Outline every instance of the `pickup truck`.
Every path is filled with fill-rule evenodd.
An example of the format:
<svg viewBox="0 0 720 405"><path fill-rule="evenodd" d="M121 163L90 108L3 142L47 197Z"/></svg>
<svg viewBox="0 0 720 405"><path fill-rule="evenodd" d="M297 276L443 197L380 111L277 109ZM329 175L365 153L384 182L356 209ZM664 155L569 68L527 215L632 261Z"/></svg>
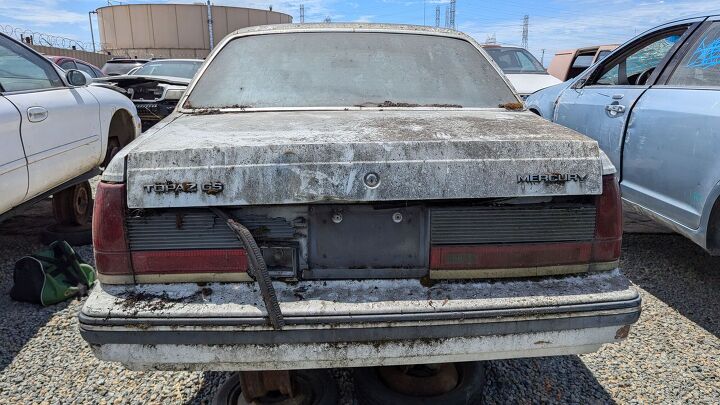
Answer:
<svg viewBox="0 0 720 405"><path fill-rule="evenodd" d="M140 132L140 122L135 107L130 100L113 90L87 86L86 77L80 70L71 69L65 71L27 46L5 35L0 34L0 154L0 222L26 207L53 194L53 209L58 223L68 225L82 225L90 220L91 190L86 180L97 175L115 153L138 136Z"/></svg>
<svg viewBox="0 0 720 405"><path fill-rule="evenodd" d="M135 370L224 370L255 371L447 363L592 352L604 344L623 340L640 313L640 298L618 267L622 231L620 202L614 168L591 139L526 112L501 71L476 41L457 31L411 26L360 24L313 24L253 27L233 32L218 45L191 83L174 112L118 154L105 171L97 190L93 234L98 280L79 316L80 332L99 359L119 362Z"/></svg>
<svg viewBox="0 0 720 405"><path fill-rule="evenodd" d="M586 69L597 62L603 59L615 49L619 46L617 45L599 45L560 51L555 54L547 70L549 74L557 78L563 82L574 78L580 74Z"/></svg>

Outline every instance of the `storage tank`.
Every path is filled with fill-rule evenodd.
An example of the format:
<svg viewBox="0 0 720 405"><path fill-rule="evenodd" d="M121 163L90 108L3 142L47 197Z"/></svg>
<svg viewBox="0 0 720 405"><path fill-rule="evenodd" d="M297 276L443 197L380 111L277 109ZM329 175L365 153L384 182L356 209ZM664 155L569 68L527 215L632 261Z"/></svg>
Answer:
<svg viewBox="0 0 720 405"><path fill-rule="evenodd" d="M96 9L102 49L114 56L137 57L141 58L154 57L177 58L205 58L211 49L208 25L208 8L207 4L132 4L107 6ZM215 45L229 33L244 27L269 24L292 23L292 16L283 13L267 10L211 5L213 41Z"/></svg>

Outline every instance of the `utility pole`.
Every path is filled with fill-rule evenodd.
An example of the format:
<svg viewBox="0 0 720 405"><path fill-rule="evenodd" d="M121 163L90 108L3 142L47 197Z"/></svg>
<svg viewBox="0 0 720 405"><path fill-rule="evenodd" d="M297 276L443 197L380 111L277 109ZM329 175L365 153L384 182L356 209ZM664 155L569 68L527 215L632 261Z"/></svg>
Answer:
<svg viewBox="0 0 720 405"><path fill-rule="evenodd" d="M440 7L438 4L435 9L435 27L440 27L440 18L441 12Z"/></svg>
<svg viewBox="0 0 720 405"><path fill-rule="evenodd" d="M544 68L544 57L546 49L542 49L541 52L542 52L541 55L541 64Z"/></svg>
<svg viewBox="0 0 720 405"><path fill-rule="evenodd" d="M445 28L450 28L449 21L449 13L450 11L449 6L446 6L445 9L445 25L444 23Z"/></svg>
<svg viewBox="0 0 720 405"><path fill-rule="evenodd" d="M525 50L526 49L528 48L528 44L529 24L529 15L525 15L523 19L523 23L522 42L522 46Z"/></svg>
<svg viewBox="0 0 720 405"><path fill-rule="evenodd" d="M305 13L304 4L300 4L300 23L304 23L305 21Z"/></svg>
<svg viewBox="0 0 720 405"><path fill-rule="evenodd" d="M455 30L456 28L455 16L456 12L456 0L452 0L450 1L449 24L451 29Z"/></svg>
<svg viewBox="0 0 720 405"><path fill-rule="evenodd" d="M94 34L92 18L92 14L97 14L97 11L89 11L88 14L90 26L91 34L91 38L92 42L93 52L96 52L96 47L94 38Z"/></svg>
<svg viewBox="0 0 720 405"><path fill-rule="evenodd" d="M213 21L212 14L212 8L210 0L207 0L208 25L209 39L209 50L212 51L214 47Z"/></svg>

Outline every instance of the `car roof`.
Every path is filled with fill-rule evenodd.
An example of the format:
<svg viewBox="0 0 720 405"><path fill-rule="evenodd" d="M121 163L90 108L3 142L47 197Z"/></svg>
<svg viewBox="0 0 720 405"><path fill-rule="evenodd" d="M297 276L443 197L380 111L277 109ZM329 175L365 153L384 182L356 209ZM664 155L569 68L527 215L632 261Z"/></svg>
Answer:
<svg viewBox="0 0 720 405"><path fill-rule="evenodd" d="M696 13L676 18L663 23L664 24L658 24L658 26L675 23L676 22L680 22L689 19L704 18L720 16L720 8L712 11L707 11L703 13Z"/></svg>
<svg viewBox="0 0 720 405"><path fill-rule="evenodd" d="M562 50L556 52L556 55L563 54L572 54L578 52L582 52L596 50L594 51L601 50L611 50L616 48L620 45L616 44L605 44L603 45L593 45L584 47Z"/></svg>
<svg viewBox="0 0 720 405"><path fill-rule="evenodd" d="M107 61L105 62L108 63L146 63L150 61L151 60L146 59L142 59L124 58L114 58Z"/></svg>
<svg viewBox="0 0 720 405"><path fill-rule="evenodd" d="M364 23L303 23L301 24L282 24L255 26L243 28L235 31L228 35L224 40L225 41L237 36L252 34L286 33L291 32L386 32L392 33L403 32L418 34L462 38L477 44L475 40L466 34L455 30L443 28L425 26L402 24Z"/></svg>
<svg viewBox="0 0 720 405"><path fill-rule="evenodd" d="M483 48L488 49L515 49L524 50L524 48L517 46L510 46L492 45L481 45Z"/></svg>
<svg viewBox="0 0 720 405"><path fill-rule="evenodd" d="M176 58L178 59L172 58L168 58L164 59L157 59L149 61L147 62L166 62L170 61L171 62L204 62L204 60L202 59L190 59Z"/></svg>

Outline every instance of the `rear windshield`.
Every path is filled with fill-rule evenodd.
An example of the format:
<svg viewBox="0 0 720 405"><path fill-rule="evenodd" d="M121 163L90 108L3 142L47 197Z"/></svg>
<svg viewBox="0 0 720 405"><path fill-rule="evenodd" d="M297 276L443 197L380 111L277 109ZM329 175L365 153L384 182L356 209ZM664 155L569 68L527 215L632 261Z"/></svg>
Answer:
<svg viewBox="0 0 720 405"><path fill-rule="evenodd" d="M413 34L325 32L320 33L295 33L259 35L238 38L228 43L217 55L198 80L187 101L185 108L239 108L381 106L493 107L517 100L501 76L472 44L461 39Z"/></svg>
<svg viewBox="0 0 720 405"><path fill-rule="evenodd" d="M125 74L133 68L142 65L138 62L107 62L102 69L103 73L107 75L121 75Z"/></svg>
<svg viewBox="0 0 720 405"><path fill-rule="evenodd" d="M202 64L202 61L169 61L154 61L146 63L136 71L131 74L138 75L163 76L185 78L189 79L193 77Z"/></svg>
<svg viewBox="0 0 720 405"><path fill-rule="evenodd" d="M524 49L518 48L487 48L485 49L505 73L547 73L540 63L531 53Z"/></svg>

